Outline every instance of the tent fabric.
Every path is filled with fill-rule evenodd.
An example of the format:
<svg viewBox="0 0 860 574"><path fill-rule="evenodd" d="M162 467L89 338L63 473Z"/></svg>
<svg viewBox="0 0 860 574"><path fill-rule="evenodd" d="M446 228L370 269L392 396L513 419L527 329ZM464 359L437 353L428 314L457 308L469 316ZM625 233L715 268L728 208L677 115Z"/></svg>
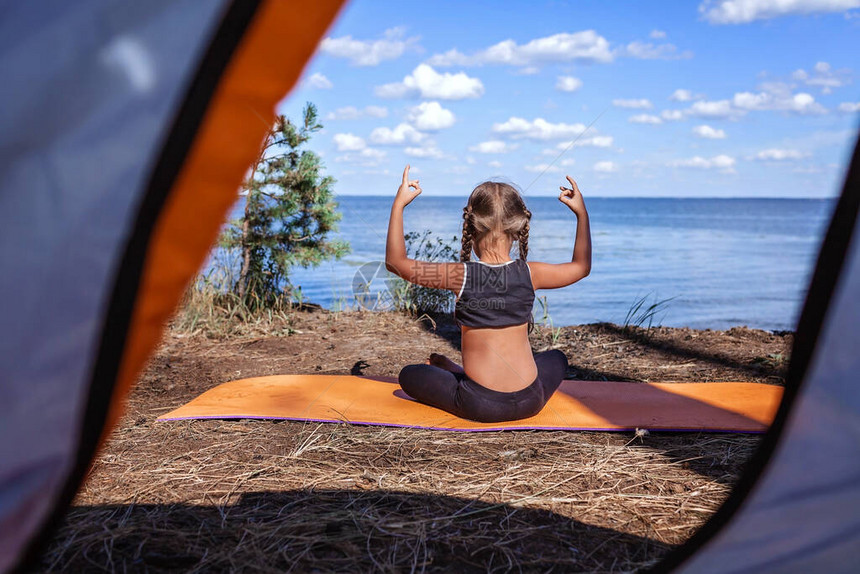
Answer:
<svg viewBox="0 0 860 574"><path fill-rule="evenodd" d="M0 124L4 150L0 157L0 262L0 300L4 303L3 328L0 332L0 483L0 571L7 570L53 508L77 458L78 440L111 289L146 181L198 59L221 14L224 3L173 2L163 1L128 4L101 0L60 2L8 3L0 20L0 75L5 85Z"/></svg>
<svg viewBox="0 0 860 574"><path fill-rule="evenodd" d="M232 381L218 385L177 409L159 417L162 421L202 418L250 418L334 422L460 431L518 430L528 429L621 431L625 430L762 432L767 429L782 399L782 387L757 383L638 383L565 380L541 412L527 419L500 423L481 423L461 418L413 400L401 390L395 379L388 377L362 377L347 375L275 375Z"/></svg>
<svg viewBox="0 0 860 574"><path fill-rule="evenodd" d="M0 335L0 549L0 573L15 565L43 527L68 504L92 457L98 437L111 429L104 421L112 401L110 423L117 418L124 397L186 285L200 265L274 116L273 107L290 89L342 3L332 0L310 4L296 2L158 1L130 4L111 0L19 3L8 6L0 23L0 72L8 85L0 122L4 153L0 155L0 258L5 272L0 276L0 298L5 303L4 329Z"/></svg>
<svg viewBox="0 0 860 574"><path fill-rule="evenodd" d="M777 435L766 437L763 448L773 447L773 452L761 452L748 472L761 474L753 484L732 519L678 569L683 573L855 572L860 562L860 407L858 336L860 317L860 220L857 215L860 205L860 150L857 146L842 195L823 246L798 329L785 392L794 394L783 407L784 422L772 429ZM701 541L693 540L685 555L695 550Z"/></svg>

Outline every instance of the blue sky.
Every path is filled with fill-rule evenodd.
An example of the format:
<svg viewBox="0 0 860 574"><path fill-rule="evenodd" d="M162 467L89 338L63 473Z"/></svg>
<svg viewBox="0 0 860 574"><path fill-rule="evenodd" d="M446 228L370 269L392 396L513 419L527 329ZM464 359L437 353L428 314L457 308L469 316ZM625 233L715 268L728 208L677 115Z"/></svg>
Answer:
<svg viewBox="0 0 860 574"><path fill-rule="evenodd" d="M410 163L426 194L466 196L479 181L498 176L521 185L527 195L554 195L567 172L577 179L585 196L652 196L831 197L838 194L860 118L860 85L857 56L860 51L860 0L777 0L550 2L378 2L354 0L343 11L308 66L301 83L278 107L279 112L297 119L306 100L317 104L325 129L311 140L311 147L323 157L327 172L337 178L337 194L394 194L404 164Z"/></svg>

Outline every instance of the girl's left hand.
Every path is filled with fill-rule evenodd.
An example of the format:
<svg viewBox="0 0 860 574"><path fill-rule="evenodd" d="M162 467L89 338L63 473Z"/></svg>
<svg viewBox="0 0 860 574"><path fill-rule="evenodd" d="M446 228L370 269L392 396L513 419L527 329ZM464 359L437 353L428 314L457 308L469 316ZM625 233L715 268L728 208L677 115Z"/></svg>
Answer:
<svg viewBox="0 0 860 574"><path fill-rule="evenodd" d="M408 164L404 170L401 184L398 190L394 201L394 205L404 208L416 198L422 191L419 185L419 180L409 180L408 178L410 166Z"/></svg>

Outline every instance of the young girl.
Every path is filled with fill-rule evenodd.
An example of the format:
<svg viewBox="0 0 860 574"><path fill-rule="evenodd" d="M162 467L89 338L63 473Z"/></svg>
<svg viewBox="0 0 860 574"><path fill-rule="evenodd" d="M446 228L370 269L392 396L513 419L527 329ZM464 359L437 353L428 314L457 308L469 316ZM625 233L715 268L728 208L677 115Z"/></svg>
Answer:
<svg viewBox="0 0 860 574"><path fill-rule="evenodd" d="M454 316L461 328L463 367L444 356L432 354L427 364L407 365L399 374L399 384L410 397L463 418L484 422L497 422L521 419L537 414L560 384L567 368L566 355L557 350L533 354L528 339L535 290L565 287L587 276L591 265L591 244L588 214L577 184L568 176L569 188L561 186L559 198L575 215L577 220L576 238L571 262L560 264L527 262L530 213L517 190L506 183L484 182L474 189L464 210L460 263L436 263L413 260L407 257L403 228L403 209L422 192L418 180L409 180L407 164L391 210L386 249L386 267L406 280L426 287L448 289L457 294ZM511 247L516 240L519 250L519 260L510 259ZM481 261L470 261L473 250Z"/></svg>

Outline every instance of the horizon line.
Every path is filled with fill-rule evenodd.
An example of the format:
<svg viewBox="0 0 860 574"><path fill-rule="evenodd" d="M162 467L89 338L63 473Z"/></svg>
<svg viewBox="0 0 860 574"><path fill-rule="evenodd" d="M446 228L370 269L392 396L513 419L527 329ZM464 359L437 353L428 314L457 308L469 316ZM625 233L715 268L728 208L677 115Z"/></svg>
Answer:
<svg viewBox="0 0 860 574"><path fill-rule="evenodd" d="M612 196L601 195L590 195L587 199L759 199L782 200L834 200L839 198L839 195L829 196L798 196L794 197L776 196L691 196L665 195L633 196L614 195ZM386 194L367 194L345 193L334 193L335 196L389 198L393 200L394 195ZM463 195L445 194L426 195L425 197L444 198L457 198L468 197L468 194ZM548 198L555 198L555 195L530 195L526 197L535 198L543 197Z"/></svg>

